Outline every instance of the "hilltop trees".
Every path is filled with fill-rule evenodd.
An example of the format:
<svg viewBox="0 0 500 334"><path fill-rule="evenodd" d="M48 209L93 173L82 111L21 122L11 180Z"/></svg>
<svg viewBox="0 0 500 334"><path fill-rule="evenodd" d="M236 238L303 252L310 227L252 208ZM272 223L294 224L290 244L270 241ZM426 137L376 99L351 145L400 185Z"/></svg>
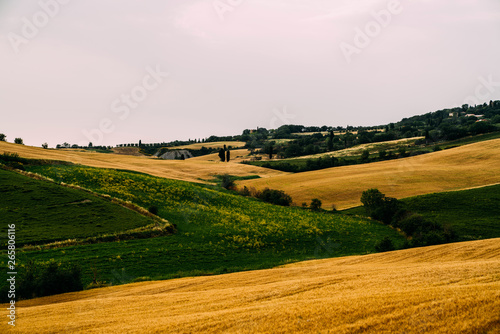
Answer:
<svg viewBox="0 0 500 334"><path fill-rule="evenodd" d="M6 135L2 133L0 133L0 141L6 141Z"/></svg>
<svg viewBox="0 0 500 334"><path fill-rule="evenodd" d="M22 138L15 138L14 143L17 144L24 145L23 140Z"/></svg>

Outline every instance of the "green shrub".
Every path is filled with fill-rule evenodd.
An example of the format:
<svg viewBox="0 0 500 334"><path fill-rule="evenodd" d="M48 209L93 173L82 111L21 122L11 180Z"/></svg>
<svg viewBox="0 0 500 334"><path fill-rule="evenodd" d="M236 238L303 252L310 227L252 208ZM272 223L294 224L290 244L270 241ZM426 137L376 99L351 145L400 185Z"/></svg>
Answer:
<svg viewBox="0 0 500 334"><path fill-rule="evenodd" d="M374 219L381 221L386 224L390 224L393 220L393 218L401 209L401 204L396 198L387 197L383 194L377 189L370 189L363 192L361 197L361 201L368 215Z"/></svg>
<svg viewBox="0 0 500 334"><path fill-rule="evenodd" d="M154 205L153 205L149 207L148 210L151 213L155 215L158 215L158 207Z"/></svg>
<svg viewBox="0 0 500 334"><path fill-rule="evenodd" d="M379 242L375 245L375 250L378 252L385 252L395 250L395 248L392 241L389 237L385 237L384 239Z"/></svg>
<svg viewBox="0 0 500 334"><path fill-rule="evenodd" d="M68 292L84 290L81 279L81 268L75 265L69 266L64 266L52 260L47 263L40 264L30 261L21 269L16 282L18 287L17 294L18 299L25 299L46 296Z"/></svg>
<svg viewBox="0 0 500 334"><path fill-rule="evenodd" d="M224 188L229 190L230 189L234 189L235 185L233 177L227 174L224 174L220 176L220 185Z"/></svg>
<svg viewBox="0 0 500 334"><path fill-rule="evenodd" d="M289 206L292 202L292 198L283 191L266 188L262 192L255 194L257 195L256 197L266 202L277 205L285 206Z"/></svg>
<svg viewBox="0 0 500 334"><path fill-rule="evenodd" d="M317 211L321 210L322 203L322 201L316 198L311 201L311 203L310 207L313 211Z"/></svg>

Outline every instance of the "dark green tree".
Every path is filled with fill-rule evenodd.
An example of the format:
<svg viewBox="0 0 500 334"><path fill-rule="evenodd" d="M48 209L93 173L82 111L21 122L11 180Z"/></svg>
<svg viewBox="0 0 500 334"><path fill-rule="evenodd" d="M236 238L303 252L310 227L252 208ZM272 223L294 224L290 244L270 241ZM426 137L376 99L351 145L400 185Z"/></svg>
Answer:
<svg viewBox="0 0 500 334"><path fill-rule="evenodd" d="M314 198L316 199L312 199L311 204L310 206L311 210L315 211L319 211L321 209L322 203L320 199Z"/></svg>
<svg viewBox="0 0 500 334"><path fill-rule="evenodd" d="M228 149L226 152L226 162L229 162L230 160L230 152Z"/></svg>
<svg viewBox="0 0 500 334"><path fill-rule="evenodd" d="M224 149L220 148L222 149L220 149L218 154L221 161L222 162L226 161L225 160L225 153Z"/></svg>
<svg viewBox="0 0 500 334"><path fill-rule="evenodd" d="M6 135L2 133L0 133L0 141L6 141Z"/></svg>
<svg viewBox="0 0 500 334"><path fill-rule="evenodd" d="M14 142L15 144L19 144L24 145L23 140L22 138L15 138Z"/></svg>
<svg viewBox="0 0 500 334"><path fill-rule="evenodd" d="M332 151L333 149L334 137L334 133L332 129L329 133L329 136L327 140L327 149L328 151Z"/></svg>

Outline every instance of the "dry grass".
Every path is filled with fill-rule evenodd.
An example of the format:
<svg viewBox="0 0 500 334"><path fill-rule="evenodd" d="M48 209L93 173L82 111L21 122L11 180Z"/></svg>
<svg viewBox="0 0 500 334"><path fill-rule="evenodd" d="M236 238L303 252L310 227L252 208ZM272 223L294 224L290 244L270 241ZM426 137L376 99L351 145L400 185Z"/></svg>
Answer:
<svg viewBox="0 0 500 334"><path fill-rule="evenodd" d="M361 256L303 262L269 270L245 272L208 277L185 278L168 281L138 283L41 298L17 303L18 319L15 328L8 328L9 333L216 333L224 332L237 333L397 333L500 333L500 239L490 239Z"/></svg>
<svg viewBox="0 0 500 334"><path fill-rule="evenodd" d="M500 182L500 139L495 139L413 157L367 164L332 168L309 172L285 175L262 179L257 179L238 182L240 186L244 185L261 189L265 187L282 190L291 195L295 203L309 202L314 198L318 198L323 201L323 206L327 208L334 204L338 210L360 205L360 198L363 191L370 188L377 188L388 196L399 198L437 192L464 189L492 184Z"/></svg>
<svg viewBox="0 0 500 334"><path fill-rule="evenodd" d="M281 175L287 173L254 166L232 163L224 163L212 161L200 161L189 159L184 161L176 160L165 160L153 158L134 156L106 153L86 152L71 150L62 150L46 149L3 142L0 142L0 153L5 152L16 152L22 157L28 158L58 160L66 161L94 167L107 168L126 169L145 173L156 176L174 179L196 182L203 182L199 179L211 179L216 174L229 174L239 176L257 175L264 177Z"/></svg>
<svg viewBox="0 0 500 334"><path fill-rule="evenodd" d="M144 154L140 153L140 151L139 147L116 147L112 149L113 153L118 154L128 155L139 156L145 156Z"/></svg>

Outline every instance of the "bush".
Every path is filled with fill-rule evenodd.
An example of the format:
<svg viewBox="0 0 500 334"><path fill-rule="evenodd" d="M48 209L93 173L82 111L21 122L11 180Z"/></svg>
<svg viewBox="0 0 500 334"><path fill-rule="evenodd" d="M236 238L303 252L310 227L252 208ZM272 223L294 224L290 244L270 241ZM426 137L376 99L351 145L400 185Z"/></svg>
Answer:
<svg viewBox="0 0 500 334"><path fill-rule="evenodd" d="M17 280L17 295L19 299L27 299L75 291L79 291L83 290L81 278L81 268L75 265L63 267L61 264L52 260L45 264L38 264L30 260L25 267L21 269Z"/></svg>
<svg viewBox="0 0 500 334"><path fill-rule="evenodd" d="M159 211L158 207L154 205L153 205L149 207L148 210L151 213L155 215L158 215L158 211Z"/></svg>
<svg viewBox="0 0 500 334"><path fill-rule="evenodd" d="M392 241L389 237L385 237L384 239L379 242L375 245L375 250L378 252L385 252L395 250L395 248Z"/></svg>
<svg viewBox="0 0 500 334"><path fill-rule="evenodd" d="M316 198L311 201L311 203L310 207L313 211L317 211L321 210L322 203L322 201Z"/></svg>
<svg viewBox="0 0 500 334"><path fill-rule="evenodd" d="M224 188L229 190L230 189L234 189L235 185L234 180L231 176L227 174L224 174L220 176L220 185Z"/></svg>
<svg viewBox="0 0 500 334"><path fill-rule="evenodd" d="M285 206L289 206L292 202L292 198L283 191L266 188L261 193L255 194L257 195L256 197L266 202L277 205Z"/></svg>
<svg viewBox="0 0 500 334"><path fill-rule="evenodd" d="M248 186L244 186L244 187L241 191L240 189L240 193L241 195L246 197L251 195L250 192L250 190L246 187Z"/></svg>
<svg viewBox="0 0 500 334"><path fill-rule="evenodd" d="M15 144L19 144L24 145L23 140L22 138L15 138L14 142Z"/></svg>
<svg viewBox="0 0 500 334"><path fill-rule="evenodd" d="M386 224L390 224L393 220L393 218L401 209L401 204L396 198L387 197L383 194L377 189L370 189L363 192L361 197L361 201L368 215L374 219L379 220Z"/></svg>

